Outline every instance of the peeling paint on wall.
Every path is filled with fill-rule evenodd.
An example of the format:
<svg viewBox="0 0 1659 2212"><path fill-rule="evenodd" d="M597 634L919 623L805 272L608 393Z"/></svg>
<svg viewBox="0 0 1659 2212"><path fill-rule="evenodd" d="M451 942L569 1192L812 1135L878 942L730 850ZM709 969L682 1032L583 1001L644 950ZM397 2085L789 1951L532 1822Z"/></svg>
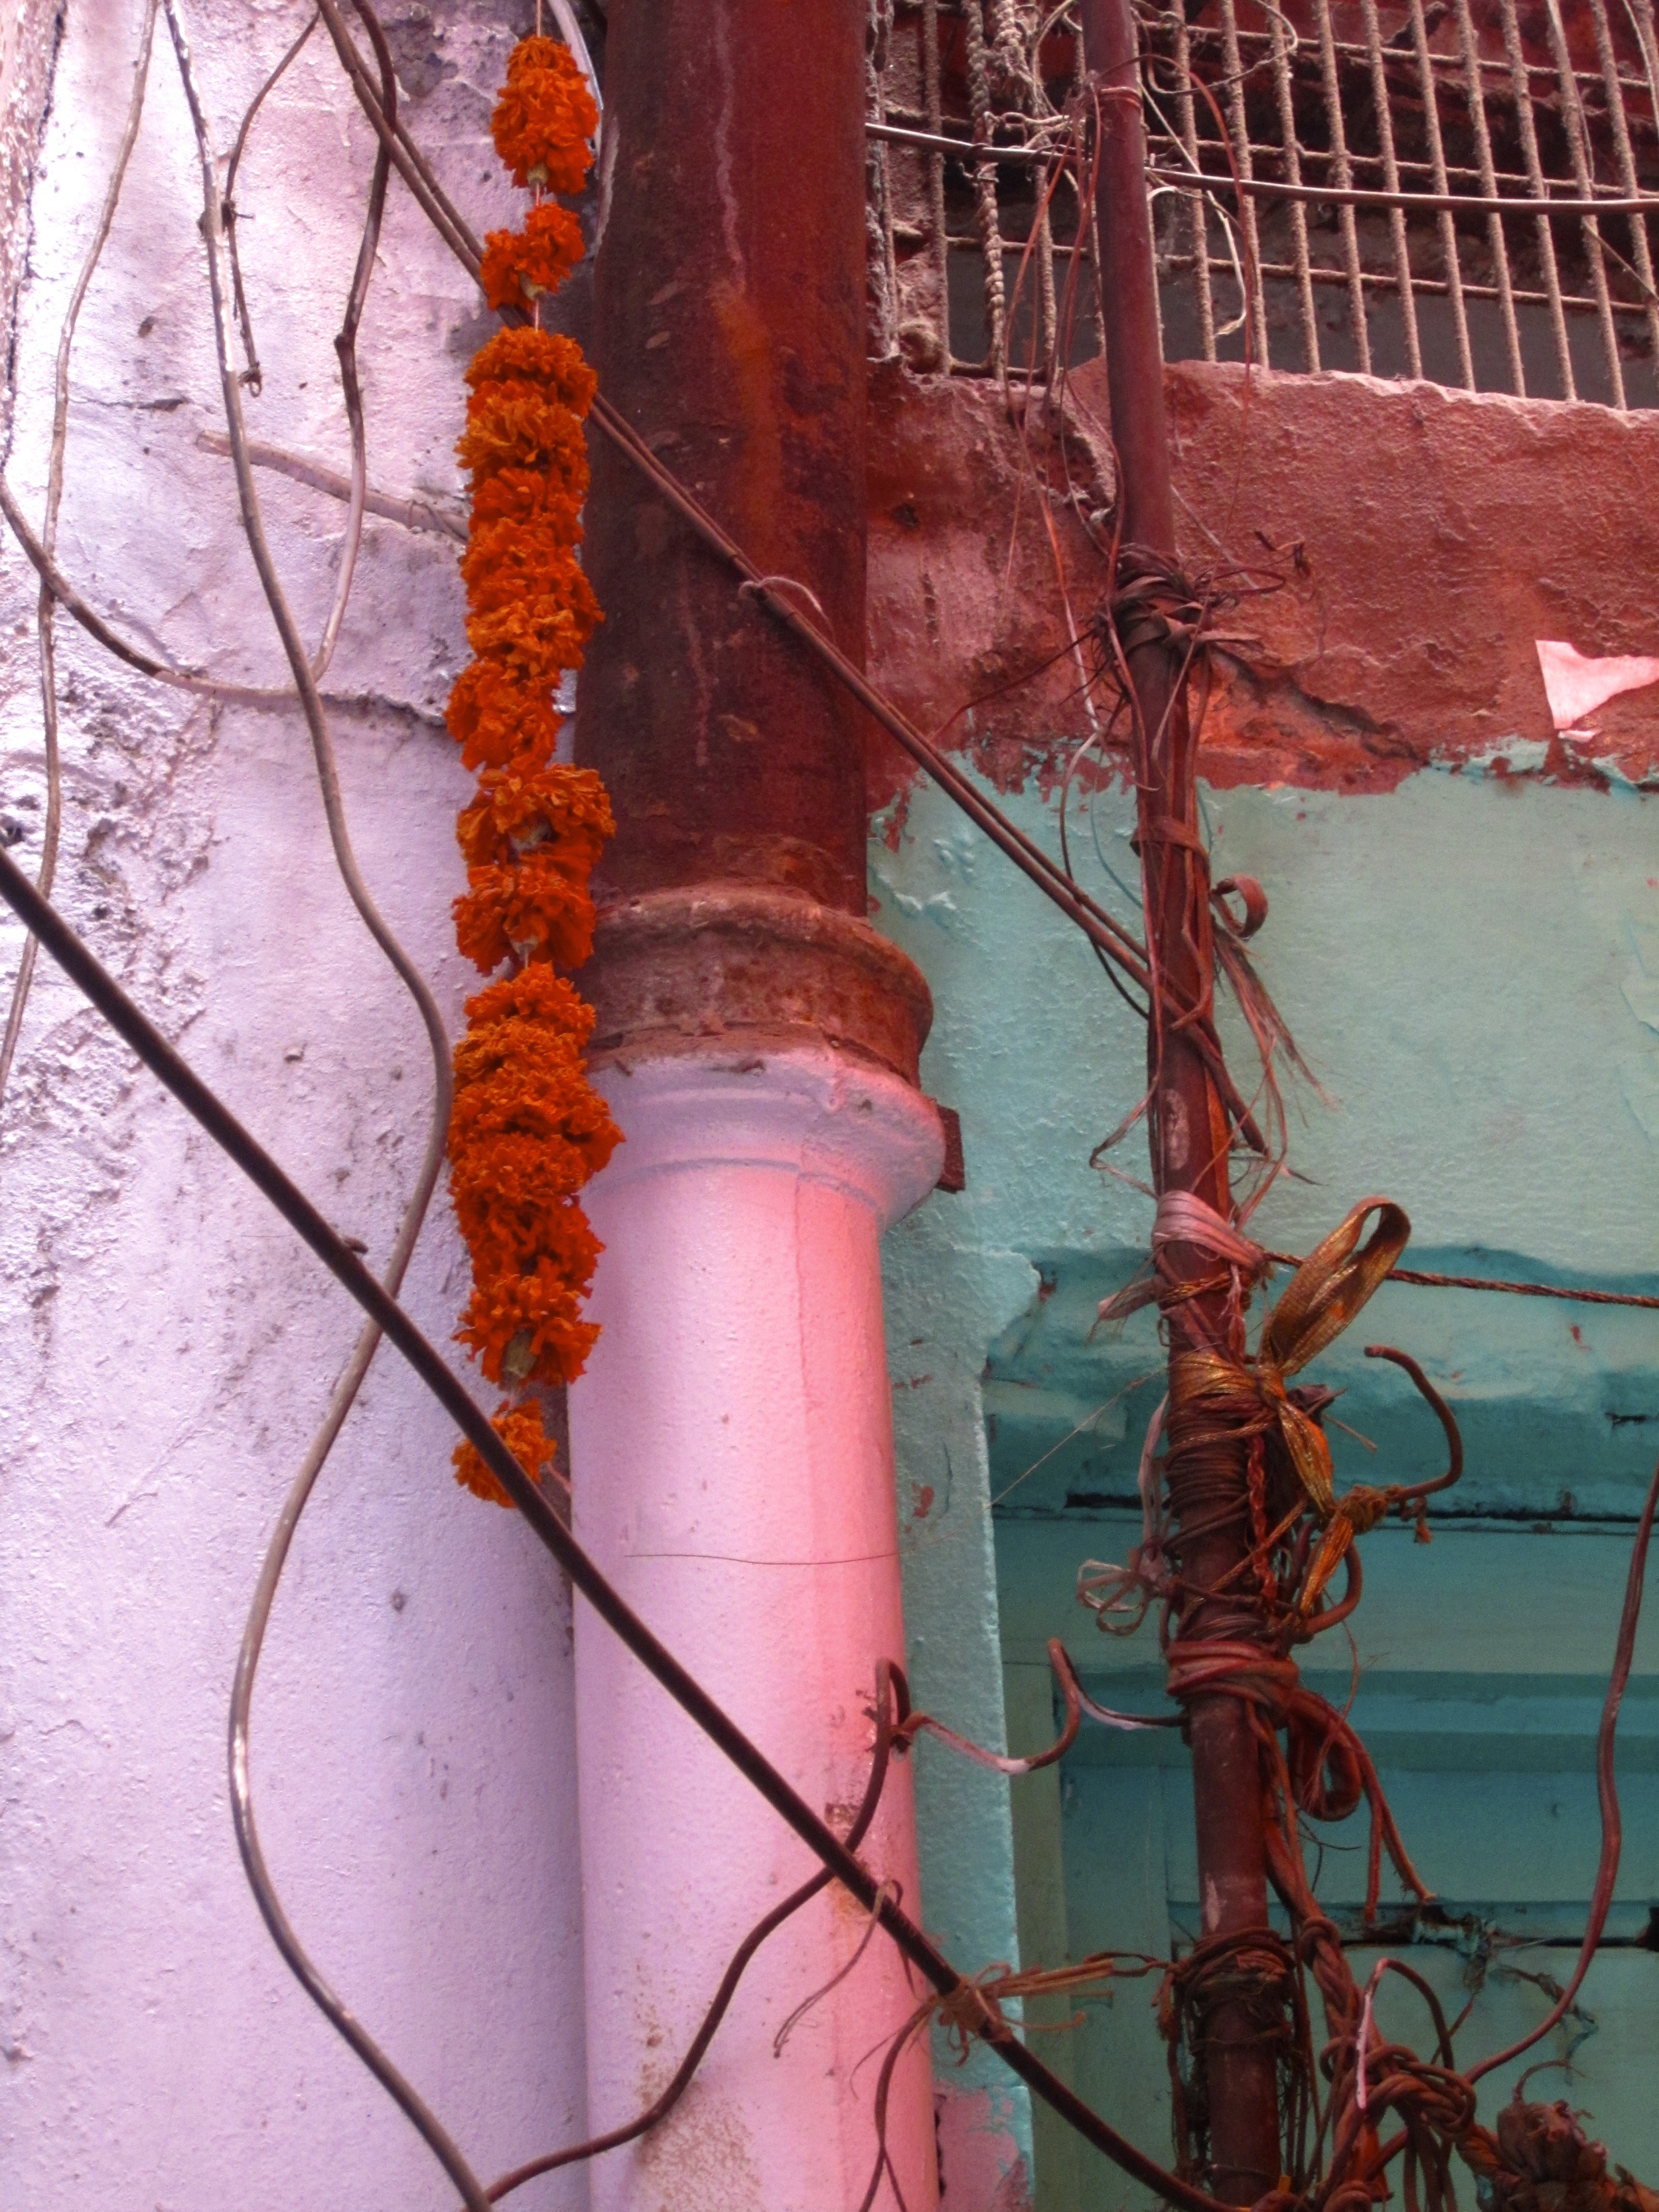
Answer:
<svg viewBox="0 0 1659 2212"><path fill-rule="evenodd" d="M1458 772L1474 764L1601 788L1659 772L1659 694L1604 696L1593 754L1559 738L1535 642L1561 637L1599 658L1644 657L1656 642L1650 580L1659 558L1659 417L1339 375L1286 375L1182 362L1166 372L1182 557L1194 572L1276 580L1279 588L1233 609L1225 626L1255 641L1221 655L1200 755L1210 784L1383 792L1431 763ZM870 665L920 726L967 751L1002 790L1053 784L1087 726L1057 581L1056 547L1079 633L1103 591L1103 564L1073 509L1054 501L1046 527L1021 447L1053 454L1052 431L1010 424L992 385L914 378L895 367L872 380L870 570ZM1107 417L1103 373L1095 362L1073 374L1066 436L1077 507L1103 501L1100 427ZM884 806L911 779L884 743L869 763L872 807Z"/></svg>

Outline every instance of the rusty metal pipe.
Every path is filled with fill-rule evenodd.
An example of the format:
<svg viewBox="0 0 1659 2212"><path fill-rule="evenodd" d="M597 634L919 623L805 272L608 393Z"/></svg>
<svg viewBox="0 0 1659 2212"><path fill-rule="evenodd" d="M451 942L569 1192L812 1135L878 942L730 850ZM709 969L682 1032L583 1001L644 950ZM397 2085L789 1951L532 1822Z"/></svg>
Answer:
<svg viewBox="0 0 1659 2212"><path fill-rule="evenodd" d="M1149 1069L1156 1087L1152 1169L1157 1190L1193 1191L1225 1218L1229 1216L1227 1117L1200 1054L1171 1018L1181 1007L1207 1005L1214 975L1203 881L1162 825L1197 825L1194 749L1179 651L1158 641L1141 645L1127 658L1141 734L1138 805L1150 932L1164 986L1149 1036ZM1118 460L1122 543L1172 560L1176 550L1134 18L1129 0L1082 0L1085 52L1100 123L1096 216L1113 439ZM1189 1703L1203 1931L1207 1938L1267 1927L1267 1863L1259 1758L1244 1706L1236 1698L1215 1695ZM1242 2005L1221 2004L1208 2017L1205 2056L1212 2188L1221 2198L1250 2203L1279 2183L1280 2158L1275 2057ZM1183 1546L1182 1572L1188 1583L1213 1589L1249 1552L1247 1526L1221 1526ZM1214 1293L1169 1307L1170 1352L1225 1339L1225 1295ZM1182 1643L1240 1630L1236 1616L1224 1626L1215 1603L1191 1607L1182 1623ZM1176 1278L1213 1275L1213 1263L1200 1249L1175 1247L1167 1256ZM1247 1475L1242 1445L1237 1474L1242 1496Z"/></svg>
<svg viewBox="0 0 1659 2212"><path fill-rule="evenodd" d="M611 12L592 355L607 399L757 560L763 571L803 585L843 651L862 665L866 556L865 175L863 0L819 0L808 13L756 0L622 0ZM620 828L594 880L602 902L719 878L760 884L865 915L866 824L859 709L787 637L733 600L729 576L680 520L666 514L607 441L595 441L585 561L605 614L580 684L576 757L604 775Z"/></svg>

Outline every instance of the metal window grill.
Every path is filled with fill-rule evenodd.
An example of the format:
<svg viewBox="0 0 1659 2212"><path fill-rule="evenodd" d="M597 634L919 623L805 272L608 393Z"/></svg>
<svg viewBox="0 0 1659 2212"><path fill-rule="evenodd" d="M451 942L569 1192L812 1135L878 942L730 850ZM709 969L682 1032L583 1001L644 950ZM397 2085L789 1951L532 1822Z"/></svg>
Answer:
<svg viewBox="0 0 1659 2212"><path fill-rule="evenodd" d="M1650 213L1625 204L1659 192L1659 47L1653 0L1189 0L1171 8L1146 3L1139 11L1165 350L1169 359L1243 359L1287 370L1346 369L1537 398L1592 399L1620 409L1659 406L1659 306ZM1091 283L1066 289L1067 262L1088 244L1070 181L1054 181L1066 105L1082 82L1075 9L1018 0L872 0L871 138L873 350L963 374L1046 373L1097 349ZM905 132L973 141L996 157L961 156L908 143Z"/></svg>

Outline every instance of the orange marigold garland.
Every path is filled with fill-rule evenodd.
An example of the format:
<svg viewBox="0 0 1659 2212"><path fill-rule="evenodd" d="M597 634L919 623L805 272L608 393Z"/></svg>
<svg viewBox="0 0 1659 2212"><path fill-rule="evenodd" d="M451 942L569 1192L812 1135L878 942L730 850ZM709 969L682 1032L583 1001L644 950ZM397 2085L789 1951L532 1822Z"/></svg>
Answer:
<svg viewBox="0 0 1659 2212"><path fill-rule="evenodd" d="M467 1003L468 1030L455 1051L456 1093L449 1139L452 1200L472 1260L473 1288L458 1333L490 1380L507 1389L567 1383L580 1371L598 1331L581 1312L599 1249L578 1194L620 1139L583 1066L593 1013L556 968L579 968L591 951L594 912L587 879L615 823L599 778L554 758L562 719L553 698L561 677L577 669L601 613L576 556L588 471L581 422L594 394L594 376L572 340L534 327L508 327L494 335L469 365L467 425L457 449L473 494L468 549L461 562L473 659L453 687L447 717L467 767L482 771L477 795L458 822L469 888L454 905L459 947L482 970L510 969ZM514 49L492 123L496 149L520 185L574 192L585 180L598 112L568 50L550 39L526 38ZM524 307L560 283L583 252L580 226L569 210L550 203L531 209L522 232L489 234L482 283L492 306ZM497 1411L495 1428L535 1481L556 1462L538 1404L528 1397ZM483 1498L510 1502L476 1449L463 1442L453 1453L457 1480Z"/></svg>

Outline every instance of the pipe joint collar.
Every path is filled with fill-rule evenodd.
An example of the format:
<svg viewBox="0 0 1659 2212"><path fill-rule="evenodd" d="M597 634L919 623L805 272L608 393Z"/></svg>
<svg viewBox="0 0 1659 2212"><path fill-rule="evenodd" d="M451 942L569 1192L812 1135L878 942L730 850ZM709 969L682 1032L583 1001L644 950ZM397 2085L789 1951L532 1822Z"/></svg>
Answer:
<svg viewBox="0 0 1659 2212"><path fill-rule="evenodd" d="M915 1084L933 1009L925 978L907 956L861 918L770 885L717 880L620 900L603 909L596 927L593 954L580 981L599 1018L589 1057L593 1066L728 1048L748 1054L829 1047Z"/></svg>

